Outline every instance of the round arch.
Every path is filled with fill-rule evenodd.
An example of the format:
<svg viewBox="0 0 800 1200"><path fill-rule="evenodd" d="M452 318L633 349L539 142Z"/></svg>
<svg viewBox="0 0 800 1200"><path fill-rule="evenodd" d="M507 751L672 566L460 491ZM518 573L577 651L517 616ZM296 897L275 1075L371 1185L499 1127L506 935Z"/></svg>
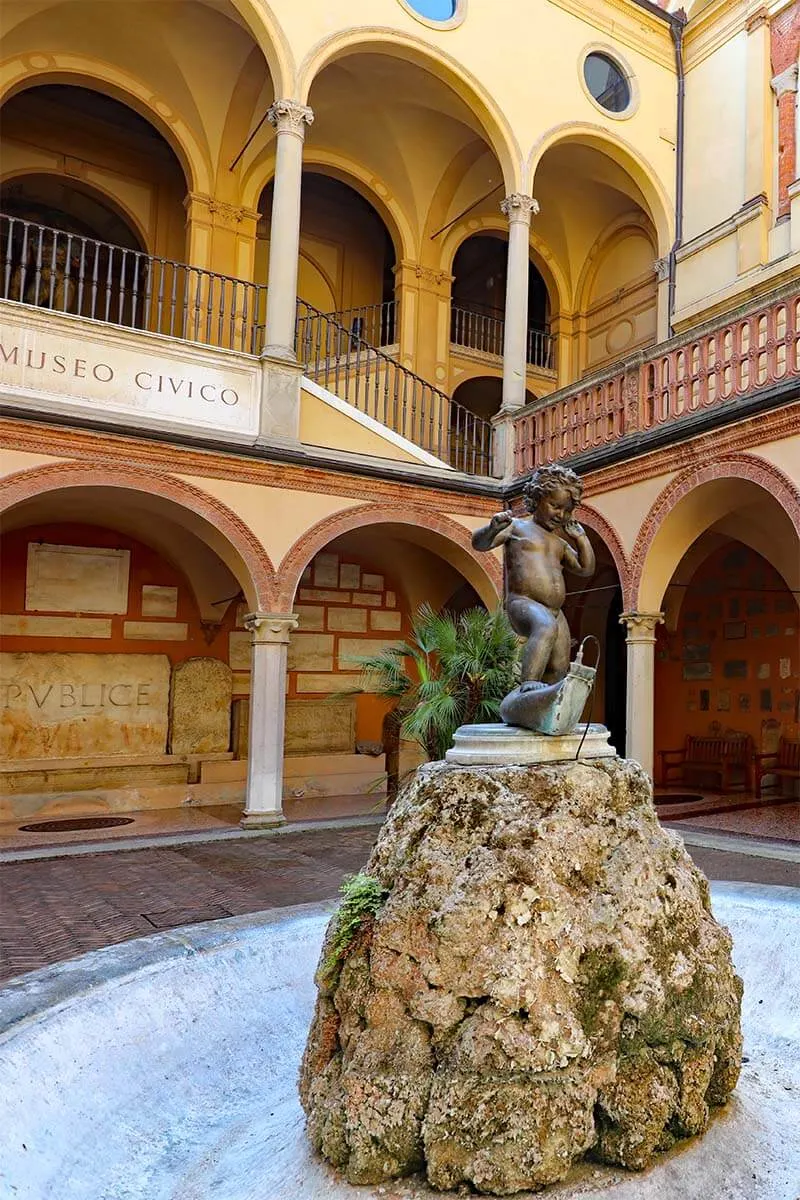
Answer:
<svg viewBox="0 0 800 1200"><path fill-rule="evenodd" d="M592 506L582 502L576 510L576 517L579 522L595 532L605 544L613 560L624 595L628 583L630 568L621 540L615 528Z"/></svg>
<svg viewBox="0 0 800 1200"><path fill-rule="evenodd" d="M99 92L128 106L151 124L164 138L177 157L184 174L188 192L210 194L213 184L213 170L210 160L186 122L163 101L153 96L151 90L136 77L120 68L97 59L89 60L79 55L55 51L35 57L46 60L45 65L33 67L21 58L16 60L17 69L9 74L0 93L0 107L13 96L36 87L48 84L72 85Z"/></svg>
<svg viewBox="0 0 800 1200"><path fill-rule="evenodd" d="M673 241L674 215L672 203L656 172L643 156L620 135L600 125L582 122L568 122L546 131L532 148L527 162L526 179L531 194L535 195L536 172L546 152L556 145L573 143L591 147L605 154L620 166L635 182L646 202L649 215L657 231L659 254L667 253Z"/></svg>
<svg viewBox="0 0 800 1200"><path fill-rule="evenodd" d="M566 276L561 266L546 244L532 228L529 241L529 257L543 279L551 300L551 313L554 317L565 308L570 293ZM508 222L500 215L488 215L472 217L458 223L449 230L441 249L441 269L451 276L456 254L463 243L471 237L483 233L498 233L506 242L508 237Z"/></svg>
<svg viewBox="0 0 800 1200"><path fill-rule="evenodd" d="M296 64L288 41L270 6L263 0L230 0L231 5L238 13L264 56L272 81L276 98L292 97L296 78Z"/></svg>
<svg viewBox="0 0 800 1200"><path fill-rule="evenodd" d="M416 242L410 221L385 184L357 163L334 151L308 146L304 150L303 171L326 175L349 187L363 198L374 209L385 225L394 244L397 261L409 258L413 260L416 252ZM268 161L264 160L250 168L243 183L243 205L255 208L264 189L274 177L275 161L273 152Z"/></svg>
<svg viewBox="0 0 800 1200"><path fill-rule="evenodd" d="M309 529L290 548L279 566L277 584L278 604L282 611L291 611L296 591L303 571L315 554L340 535L369 526L382 524L400 526L416 531L419 543L445 559L465 577L488 607L497 603L503 592L501 563L492 555L480 555L472 548L470 531L451 519L425 510L398 505L380 505L368 504L331 515Z"/></svg>
<svg viewBox="0 0 800 1200"><path fill-rule="evenodd" d="M109 467L103 464L64 463L42 466L19 472L0 481L0 513L8 513L23 502L45 494L74 489L101 488L132 492L161 499L172 512L178 513L181 522L215 552L241 585L249 606L254 610L275 611L275 572L267 553L252 531L233 511L215 497L173 477L146 470Z"/></svg>
<svg viewBox="0 0 800 1200"><path fill-rule="evenodd" d="M300 65L298 73L298 99L306 104L313 82L325 67L338 59L360 53L382 53L411 63L434 75L453 90L478 118L487 140L500 163L507 194L522 190L522 151L508 122L490 95L460 63L424 41L394 29L373 28L368 31L354 29L336 34L318 43L308 54Z"/></svg>
<svg viewBox="0 0 800 1200"><path fill-rule="evenodd" d="M584 313L590 301L594 285L605 256L619 244L632 234L644 235L652 247L651 232L644 214L640 219L633 219L629 216L620 217L603 231L589 251L577 282L575 290L575 310L579 313ZM657 256L657 249L653 246L653 258Z"/></svg>
<svg viewBox="0 0 800 1200"><path fill-rule="evenodd" d="M755 456L743 454L726 458L685 471L664 488L650 509L642 525L631 555L625 606L628 611L654 612L660 609L670 580L686 552L697 538L731 510L718 485L739 483L740 494L756 499L776 501L785 515L786 532L800 540L800 490L775 466ZM779 565L769 558L779 572L785 575L785 565Z"/></svg>
<svg viewBox="0 0 800 1200"><path fill-rule="evenodd" d="M76 181L68 174L56 170L45 164L41 169L22 168L0 175L0 188L19 180L44 176L48 176L65 182L77 192L83 193L109 209L121 221L128 226L138 242L140 250L146 254L153 252L153 247L148 244L148 238L139 218L120 197L114 195L96 183L88 183L81 179ZM114 241L115 239L100 237L100 241Z"/></svg>

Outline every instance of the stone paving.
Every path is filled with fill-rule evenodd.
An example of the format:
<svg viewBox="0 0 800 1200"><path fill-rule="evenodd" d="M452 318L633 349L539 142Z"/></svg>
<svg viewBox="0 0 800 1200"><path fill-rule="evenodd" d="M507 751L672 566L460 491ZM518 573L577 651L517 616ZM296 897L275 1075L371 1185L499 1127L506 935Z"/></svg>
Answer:
<svg viewBox="0 0 800 1200"><path fill-rule="evenodd" d="M309 830L264 837L208 842L0 864L0 981L103 946L181 925L335 897L343 876L362 867L378 832L378 824ZM797 863L688 846L694 859L710 878L800 886L800 868Z"/></svg>

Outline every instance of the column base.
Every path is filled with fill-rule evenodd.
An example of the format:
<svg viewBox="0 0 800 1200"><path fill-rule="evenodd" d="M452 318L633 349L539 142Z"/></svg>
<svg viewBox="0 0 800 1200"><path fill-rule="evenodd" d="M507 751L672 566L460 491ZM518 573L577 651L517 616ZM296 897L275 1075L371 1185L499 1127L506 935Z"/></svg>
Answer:
<svg viewBox="0 0 800 1200"><path fill-rule="evenodd" d="M264 346L259 355L260 358L275 359L295 365L299 363L293 346L289 346L277 344L269 344Z"/></svg>
<svg viewBox="0 0 800 1200"><path fill-rule="evenodd" d="M282 812L267 811L265 812L250 812L244 811L240 820L240 827L244 829L265 829L278 827L286 823L286 818Z"/></svg>

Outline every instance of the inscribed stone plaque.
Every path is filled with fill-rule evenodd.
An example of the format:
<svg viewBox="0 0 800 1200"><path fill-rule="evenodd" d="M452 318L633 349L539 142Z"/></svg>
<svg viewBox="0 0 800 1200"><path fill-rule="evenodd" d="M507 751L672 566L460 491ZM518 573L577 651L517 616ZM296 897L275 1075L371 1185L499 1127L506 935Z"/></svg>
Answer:
<svg viewBox="0 0 800 1200"><path fill-rule="evenodd" d="M178 592L177 587L152 585L142 585L141 613L143 617L158 617L175 618L177 614Z"/></svg>
<svg viewBox="0 0 800 1200"><path fill-rule="evenodd" d="M373 607L380 607L382 602L382 598L380 594L367 592L353 592L353 603Z"/></svg>
<svg viewBox="0 0 800 1200"><path fill-rule="evenodd" d="M10 636L77 638L105 639L111 637L112 627L111 619L102 617L89 618L70 616L2 615L0 619L0 635Z"/></svg>
<svg viewBox="0 0 800 1200"><path fill-rule="evenodd" d="M34 543L28 544L26 583L26 609L33 611L99 613L126 613L128 608L128 589L130 554L129 550Z"/></svg>
<svg viewBox="0 0 800 1200"><path fill-rule="evenodd" d="M747 660L726 660L723 665L723 676L728 679L737 678L747 678L748 670Z"/></svg>
<svg viewBox="0 0 800 1200"><path fill-rule="evenodd" d="M387 608L394 608L396 604L396 594L392 591L387 591L385 595L385 601Z"/></svg>
<svg viewBox="0 0 800 1200"><path fill-rule="evenodd" d="M299 599L305 601L319 601L343 603L349 603L350 599L350 592L333 591L313 588L301 588L299 591Z"/></svg>
<svg viewBox="0 0 800 1200"><path fill-rule="evenodd" d="M244 760L248 759L249 743L249 725L250 703L249 698L241 698L233 700L232 707L231 730L231 747L235 759Z"/></svg>
<svg viewBox="0 0 800 1200"><path fill-rule="evenodd" d="M389 648L398 645L397 641L367 638L354 639L348 638L340 638L338 645L338 664L340 669L352 671L358 667L358 659L365 657L372 657Z"/></svg>
<svg viewBox="0 0 800 1200"><path fill-rule="evenodd" d="M724 636L725 640L738 640L746 638L747 630L747 625L745 621L739 622L725 622L723 628Z"/></svg>
<svg viewBox="0 0 800 1200"><path fill-rule="evenodd" d="M229 637L229 652L228 659L230 667L237 671L251 671L251 646L252 640L250 632L230 632Z"/></svg>
<svg viewBox="0 0 800 1200"><path fill-rule="evenodd" d="M288 648L288 670L331 671L333 667L333 659L334 639L332 635L321 634L292 633Z"/></svg>
<svg viewBox="0 0 800 1200"><path fill-rule="evenodd" d="M757 670L757 678L761 680L765 680L770 678L771 670L771 664L767 662L765 663L759 663Z"/></svg>
<svg viewBox="0 0 800 1200"><path fill-rule="evenodd" d="M366 591L375 592L382 592L384 588L384 576L376 574L364 573L362 580L362 589Z"/></svg>
<svg viewBox="0 0 800 1200"><path fill-rule="evenodd" d="M125 621L123 625L123 633L125 638L131 640L162 641L186 641L188 634L188 623L180 622L150 621Z"/></svg>
<svg viewBox="0 0 800 1200"><path fill-rule="evenodd" d="M355 724L356 702L354 697L340 700L287 700L286 718L285 751L287 755L326 753L355 753Z"/></svg>
<svg viewBox="0 0 800 1200"><path fill-rule="evenodd" d="M400 631L402 622L402 614L398 611L385 611L373 610L370 614L372 629L380 631Z"/></svg>
<svg viewBox="0 0 800 1200"><path fill-rule="evenodd" d="M699 644L688 643L684 646L683 655L685 662L700 663L706 663L710 657L710 645L705 643Z"/></svg>
<svg viewBox="0 0 800 1200"><path fill-rule="evenodd" d="M346 608L330 608L328 615L328 627L332 630L339 632L366 632L367 626L367 610L363 608Z"/></svg>
<svg viewBox="0 0 800 1200"><path fill-rule="evenodd" d="M320 588L339 587L339 559L337 555L331 554L318 554L313 561L313 581L315 587Z"/></svg>
<svg viewBox="0 0 800 1200"><path fill-rule="evenodd" d="M173 668L169 712L169 752L175 754L194 754L228 752L231 733L232 672L228 665L215 658L189 658Z"/></svg>
<svg viewBox="0 0 800 1200"><path fill-rule="evenodd" d="M325 610L323 606L295 605L294 612L299 618L299 628L304 631L322 631L324 628L324 622Z"/></svg>
<svg viewBox="0 0 800 1200"><path fill-rule="evenodd" d="M690 681L711 680L712 676L712 664L707 662L686 662L683 667L683 680Z"/></svg>
<svg viewBox="0 0 800 1200"><path fill-rule="evenodd" d="M360 587L361 569L358 564L340 563L339 580L339 587L349 589L357 589Z"/></svg>
<svg viewBox="0 0 800 1200"><path fill-rule="evenodd" d="M166 655L82 653L29 653L0 653L0 756L9 759L90 757L116 755L164 754L166 748L170 678L170 662Z"/></svg>
<svg viewBox="0 0 800 1200"><path fill-rule="evenodd" d="M340 672L327 674L321 673L298 673L296 680L296 688L298 693L303 694L313 693L322 694L331 694L348 691L350 689L361 689L361 672L355 672L351 673Z"/></svg>

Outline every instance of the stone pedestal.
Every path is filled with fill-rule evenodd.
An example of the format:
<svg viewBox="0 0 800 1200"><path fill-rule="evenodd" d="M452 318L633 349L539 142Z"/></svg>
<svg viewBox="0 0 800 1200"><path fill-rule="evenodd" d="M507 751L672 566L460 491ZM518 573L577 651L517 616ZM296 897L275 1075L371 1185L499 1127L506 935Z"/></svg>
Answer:
<svg viewBox="0 0 800 1200"><path fill-rule="evenodd" d="M300 1089L312 1145L354 1184L373 1184L422 1171L436 1190L465 1188L499 1196L539 1189L563 1179L585 1155L638 1171L680 1139L704 1132L712 1106L724 1104L737 1082L741 1053L739 1013L742 986L731 965L731 938L711 915L708 887L679 840L659 825L647 776L634 761L608 757L535 766L467 767L435 762L421 767L390 809L358 889L329 925L317 974L318 1000L301 1071Z"/></svg>
<svg viewBox="0 0 800 1200"><path fill-rule="evenodd" d="M454 735L454 745L446 754L446 762L463 765L487 765L506 766L568 761L572 760L616 757L616 749L609 744L610 731L602 724L590 724L584 738L585 726L581 725L575 733L559 736L538 734L519 727L499 723L461 726Z"/></svg>

